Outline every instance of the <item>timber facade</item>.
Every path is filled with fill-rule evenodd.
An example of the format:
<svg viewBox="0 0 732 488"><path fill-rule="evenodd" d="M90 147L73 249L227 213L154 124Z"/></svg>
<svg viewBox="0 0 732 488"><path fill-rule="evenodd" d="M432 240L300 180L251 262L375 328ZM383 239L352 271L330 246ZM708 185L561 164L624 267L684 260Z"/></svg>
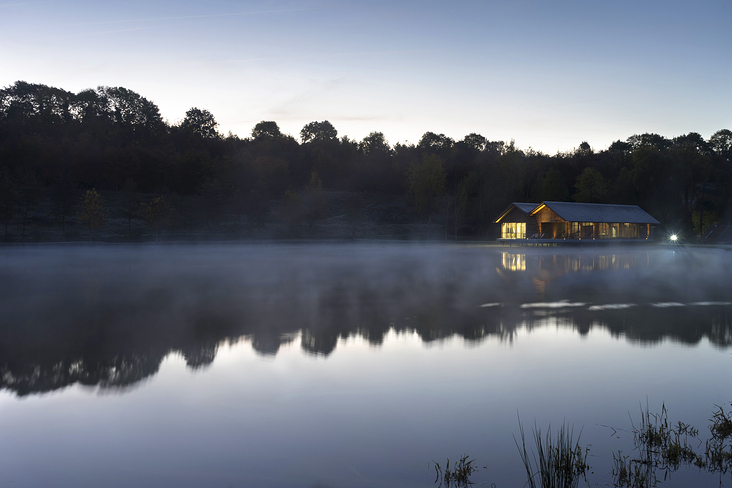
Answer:
<svg viewBox="0 0 732 488"><path fill-rule="evenodd" d="M658 221L639 207L634 205L590 204L584 203L546 201L538 204L513 202L494 222L501 225L501 240L510 241L518 241L528 239L536 239L556 241L607 240L620 240L649 241L653 239L653 230Z"/></svg>

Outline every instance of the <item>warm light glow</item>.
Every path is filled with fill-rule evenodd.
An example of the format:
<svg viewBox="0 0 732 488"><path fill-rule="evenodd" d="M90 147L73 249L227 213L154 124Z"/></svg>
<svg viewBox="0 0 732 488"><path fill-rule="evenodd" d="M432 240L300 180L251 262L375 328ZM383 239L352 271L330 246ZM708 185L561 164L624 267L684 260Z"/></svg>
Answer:
<svg viewBox="0 0 732 488"><path fill-rule="evenodd" d="M503 268L509 271L526 271L526 254L518 254L503 252L502 255L502 260Z"/></svg>
<svg viewBox="0 0 732 488"><path fill-rule="evenodd" d="M676 242L678 238L679 237L675 234L673 234L670 236L670 240L673 242Z"/></svg>
<svg viewBox="0 0 732 488"><path fill-rule="evenodd" d="M507 239L526 239L526 223L502 223L502 238Z"/></svg>

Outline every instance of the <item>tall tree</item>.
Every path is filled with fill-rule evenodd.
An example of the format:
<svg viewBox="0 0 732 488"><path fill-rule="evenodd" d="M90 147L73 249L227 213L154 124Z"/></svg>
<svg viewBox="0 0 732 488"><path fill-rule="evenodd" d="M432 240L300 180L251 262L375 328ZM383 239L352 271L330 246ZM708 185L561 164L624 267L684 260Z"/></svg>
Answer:
<svg viewBox="0 0 732 488"><path fill-rule="evenodd" d="M488 142L486 138L479 134L475 133L472 133L465 136L461 142L467 145L471 148L476 151L483 151L486 147Z"/></svg>
<svg viewBox="0 0 732 488"><path fill-rule="evenodd" d="M646 133L638 135L634 135L628 138L627 142L631 145L633 149L637 149L643 146L649 146L654 148L659 151L662 151L671 147L672 141L658 134L652 133Z"/></svg>
<svg viewBox="0 0 732 488"><path fill-rule="evenodd" d="M40 84L34 84L18 81L14 84L0 90L0 119L5 119L24 124L31 124L37 127L49 128L55 125L65 124L71 120L70 109L70 101L73 96L70 92Z"/></svg>
<svg viewBox="0 0 732 488"><path fill-rule="evenodd" d="M673 138L673 144L668 153L673 164L676 181L675 189L683 191L687 223L694 220L694 213L699 211L699 221L698 232L701 233L706 226L704 221L705 214L702 209L706 206L706 195L712 171L711 156L708 144L698 133L691 133Z"/></svg>
<svg viewBox="0 0 732 488"><path fill-rule="evenodd" d="M115 122L132 128L137 130L144 129L148 131L153 131L161 129L164 125L158 107L153 103L131 90L121 87L100 87L96 90L100 93L100 98L106 101L109 112L113 117Z"/></svg>
<svg viewBox="0 0 732 488"><path fill-rule="evenodd" d="M187 111L184 119L181 124L181 129L192 133L205 139L218 139L221 137L217 130L218 124L213 115L207 110L194 107Z"/></svg>
<svg viewBox="0 0 732 488"><path fill-rule="evenodd" d="M304 126L300 133L302 143L329 141L333 140L337 138L337 131L329 121L325 120L321 122L310 122Z"/></svg>
<svg viewBox="0 0 732 488"><path fill-rule="evenodd" d="M360 151L364 154L371 154L378 153L387 154L391 152L391 149L382 132L371 132L368 136L363 139L359 145Z"/></svg>
<svg viewBox="0 0 732 488"><path fill-rule="evenodd" d="M272 138L276 138L282 136L282 134L279 128L277 123L273 121L261 121L255 125L252 131L252 138L256 140L261 139Z"/></svg>
<svg viewBox="0 0 732 488"><path fill-rule="evenodd" d="M578 147L576 151L579 154L588 156L593 154L593 151L589 143L585 141L583 141Z"/></svg>
<svg viewBox="0 0 732 488"><path fill-rule="evenodd" d="M720 211L720 215L729 219L732 215L729 209L732 198L732 130L724 129L714 133L710 138L709 144L712 149L714 154L713 163L713 175L714 179L721 189L723 197Z"/></svg>
<svg viewBox="0 0 732 488"><path fill-rule="evenodd" d="M732 132L728 129L723 129L716 132L710 137L709 144L713 150L717 153L728 156L732 155Z"/></svg>
<svg viewBox="0 0 732 488"><path fill-rule="evenodd" d="M453 139L443 134L436 134L432 132L425 132L416 147L433 152L441 153L444 150L449 150L455 144Z"/></svg>

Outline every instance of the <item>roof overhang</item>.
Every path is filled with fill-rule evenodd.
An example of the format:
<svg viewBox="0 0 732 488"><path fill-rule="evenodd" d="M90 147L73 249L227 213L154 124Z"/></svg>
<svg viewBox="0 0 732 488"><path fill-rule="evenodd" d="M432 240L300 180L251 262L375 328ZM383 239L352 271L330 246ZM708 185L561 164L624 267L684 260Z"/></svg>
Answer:
<svg viewBox="0 0 732 488"><path fill-rule="evenodd" d="M542 203L529 213L529 216L533 216L543 209L543 208L547 208L547 206L546 204L542 202Z"/></svg>
<svg viewBox="0 0 732 488"><path fill-rule="evenodd" d="M507 215L514 207L515 209L515 205L511 204L494 222L495 223L499 223L501 219Z"/></svg>
<svg viewBox="0 0 732 488"><path fill-rule="evenodd" d="M519 210L527 215L530 215L530 210L527 210L527 206L530 205L532 209L537 204L529 203L512 202L498 218L494 220L494 223L499 223L505 216L511 212L514 208ZM524 208L521 207L524 206Z"/></svg>

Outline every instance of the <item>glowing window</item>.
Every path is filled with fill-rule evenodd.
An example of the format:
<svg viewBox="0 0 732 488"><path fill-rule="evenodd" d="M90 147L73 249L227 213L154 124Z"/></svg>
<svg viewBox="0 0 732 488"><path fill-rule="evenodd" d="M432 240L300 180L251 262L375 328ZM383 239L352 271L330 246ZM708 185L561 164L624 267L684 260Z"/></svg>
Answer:
<svg viewBox="0 0 732 488"><path fill-rule="evenodd" d="M502 223L502 238L507 239L526 239L526 223Z"/></svg>

